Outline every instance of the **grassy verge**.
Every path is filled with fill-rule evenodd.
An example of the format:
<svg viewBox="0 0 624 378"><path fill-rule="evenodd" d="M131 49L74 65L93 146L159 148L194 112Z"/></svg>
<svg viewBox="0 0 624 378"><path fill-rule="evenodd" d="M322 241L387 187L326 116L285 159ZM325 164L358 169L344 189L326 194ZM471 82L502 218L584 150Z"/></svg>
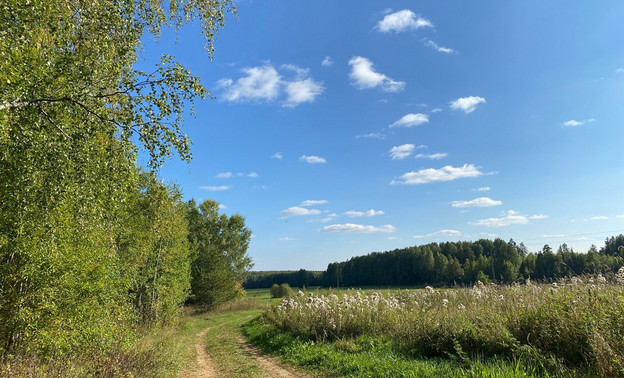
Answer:
<svg viewBox="0 0 624 378"><path fill-rule="evenodd" d="M520 363L504 359L491 359L484 361L477 359L416 359L406 356L391 342L382 338L366 336L347 341L318 342L294 336L279 329L262 318L257 318L244 325L243 330L248 340L257 346L265 353L280 356L284 362L295 365L316 374L352 377L378 377L382 376L403 377L425 377L434 376L457 377L525 377L540 376L537 371Z"/></svg>

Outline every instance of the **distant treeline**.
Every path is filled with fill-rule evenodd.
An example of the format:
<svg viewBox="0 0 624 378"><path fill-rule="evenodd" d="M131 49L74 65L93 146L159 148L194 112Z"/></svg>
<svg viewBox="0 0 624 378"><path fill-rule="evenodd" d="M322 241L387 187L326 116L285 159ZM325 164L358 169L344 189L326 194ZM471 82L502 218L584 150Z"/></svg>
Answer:
<svg viewBox="0 0 624 378"><path fill-rule="evenodd" d="M494 281L508 283L528 278L540 280L550 280L563 277L591 273L599 273L606 274L617 271L624 263L620 250L624 245L624 235L620 234L616 237L606 238L604 246L599 250L594 245L586 252L576 252L564 243L555 251L547 244L539 252L532 253L521 243L499 239L493 241L485 239L476 241L432 243L384 252L376 252L363 256L354 257L344 262L331 263L325 272L303 270L295 271L271 271L251 272L243 285L246 289L257 288L268 288L275 284L288 283L292 287L313 286L338 287L349 286L390 285L410 286L429 285L451 285L472 284L479 280L483 282Z"/></svg>
<svg viewBox="0 0 624 378"><path fill-rule="evenodd" d="M624 234L606 239L605 246L598 250L594 245L585 253L575 252L564 243L555 251L547 244L538 253L529 253L523 243L517 244L512 240L506 243L503 239L489 240L483 239L472 242L455 242L433 243L356 257L344 262L330 263L323 275L323 286L331 287L378 285L442 285L471 284L479 280L483 282L495 281L508 283L527 278L546 280L588 273L600 273L605 274L616 271L624 265L624 261L620 254L620 249L624 244Z"/></svg>
<svg viewBox="0 0 624 378"><path fill-rule="evenodd" d="M321 286L323 282L323 271L309 271L302 269L298 271L255 271L249 272L246 280L244 281L243 286L246 289L265 288L269 288L274 284L282 284L286 283L290 286L297 287Z"/></svg>

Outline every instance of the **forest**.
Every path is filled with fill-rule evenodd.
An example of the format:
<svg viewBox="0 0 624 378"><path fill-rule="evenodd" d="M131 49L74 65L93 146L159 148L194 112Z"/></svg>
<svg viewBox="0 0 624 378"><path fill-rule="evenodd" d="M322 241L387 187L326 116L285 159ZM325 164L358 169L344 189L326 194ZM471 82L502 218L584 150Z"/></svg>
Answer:
<svg viewBox="0 0 624 378"><path fill-rule="evenodd" d="M624 235L606 238L604 246L599 249L593 245L588 252L576 252L564 243L555 251L548 245L544 245L541 251L530 253L523 243L517 244L513 239L507 242L501 239L491 240L484 239L473 241L432 243L353 257L347 261L330 263L325 271L320 273L301 270L297 272L252 272L243 285L247 288L271 287L271 285L285 283L295 287L309 286L340 287L377 286L415 286L436 285L441 286L472 285L479 281L486 283L493 282L510 283L529 278L544 281L554 281L562 278L590 274L612 274L624 265L624 260L621 256L621 250L624 246Z"/></svg>
<svg viewBox="0 0 624 378"><path fill-rule="evenodd" d="M191 160L190 140L182 130L183 116L194 102L210 96L200 80L166 54L150 73L135 69L144 36L157 37L164 28L177 28L195 19L201 24L208 55L213 51L212 39L224 23L225 13L236 12L231 1L171 1L166 3L138 0L99 0L84 2L40 0L27 2L12 0L0 4L0 356L4 360L32 356L39 359L89 355L95 358L131 345L140 329L175 323L181 306L188 303L207 308L242 295L241 282L252 265L247 250L251 234L242 216L221 214L216 201L185 202L178 187L162 182L157 172L164 161L177 154L183 161ZM140 155L148 161L145 167L137 163Z"/></svg>

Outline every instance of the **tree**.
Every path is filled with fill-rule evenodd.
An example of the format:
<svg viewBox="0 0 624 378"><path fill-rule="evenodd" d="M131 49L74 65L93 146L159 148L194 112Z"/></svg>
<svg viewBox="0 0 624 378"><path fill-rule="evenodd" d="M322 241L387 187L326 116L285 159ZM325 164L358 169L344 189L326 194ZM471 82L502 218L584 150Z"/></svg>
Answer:
<svg viewBox="0 0 624 378"><path fill-rule="evenodd" d="M137 151L140 145L150 154L149 166L155 171L175 150L184 161L191 158L188 139L182 130L182 116L185 105L209 95L198 79L168 56L164 56L151 73L133 69L145 30L156 37L164 27L176 27L193 20L200 20L210 55L214 35L223 24L226 12L234 9L231 0L170 0L166 9L162 3L149 0L103 0L81 1L59 0L8 0L0 3L0 352L3 356L18 351L34 350L43 355L71 353L87 349L102 353L123 340L136 315L129 293L138 281L125 270L128 262L122 242L134 193L138 188ZM150 309L160 309L169 287L160 259L144 263L152 276ZM166 241L181 240L171 225L163 221L152 232L161 233L157 240ZM157 212L177 214L177 204L160 206ZM181 243L173 249L184 249Z"/></svg>
<svg viewBox="0 0 624 378"><path fill-rule="evenodd" d="M252 266L251 260L247 254L247 249L251 235L251 231L245 227L244 218L237 214L228 217L224 214L219 214L219 204L211 200L205 201L198 207L193 199L188 204L189 239L194 255L194 259L191 265L191 301L196 304L207 307L211 307L223 302L236 298L244 294L241 284L247 272Z"/></svg>

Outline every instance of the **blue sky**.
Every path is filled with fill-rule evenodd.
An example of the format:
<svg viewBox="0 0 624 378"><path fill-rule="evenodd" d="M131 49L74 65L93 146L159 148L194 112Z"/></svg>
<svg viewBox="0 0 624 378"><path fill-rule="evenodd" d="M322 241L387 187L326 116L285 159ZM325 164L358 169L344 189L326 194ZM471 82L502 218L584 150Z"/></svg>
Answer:
<svg viewBox="0 0 624 378"><path fill-rule="evenodd" d="M249 250L257 270L284 269L325 269L328 263L359 255L431 242L501 238L524 242L532 252L549 243L555 250L563 241L578 251L586 251L592 243L602 246L606 237L624 232L624 126L624 2L514 1L398 1L378 2L316 0L312 2L274 0L238 2L239 21L230 16L215 43L214 61L208 60L197 26L186 26L177 35L166 32L158 42L147 41L140 66L151 66L162 52L172 54L196 75L216 98L196 104L197 117L185 119L185 131L193 141L193 161L190 165L174 160L167 162L159 174L165 179L179 184L186 198L213 199L224 205L224 212L243 214L254 235Z"/></svg>

